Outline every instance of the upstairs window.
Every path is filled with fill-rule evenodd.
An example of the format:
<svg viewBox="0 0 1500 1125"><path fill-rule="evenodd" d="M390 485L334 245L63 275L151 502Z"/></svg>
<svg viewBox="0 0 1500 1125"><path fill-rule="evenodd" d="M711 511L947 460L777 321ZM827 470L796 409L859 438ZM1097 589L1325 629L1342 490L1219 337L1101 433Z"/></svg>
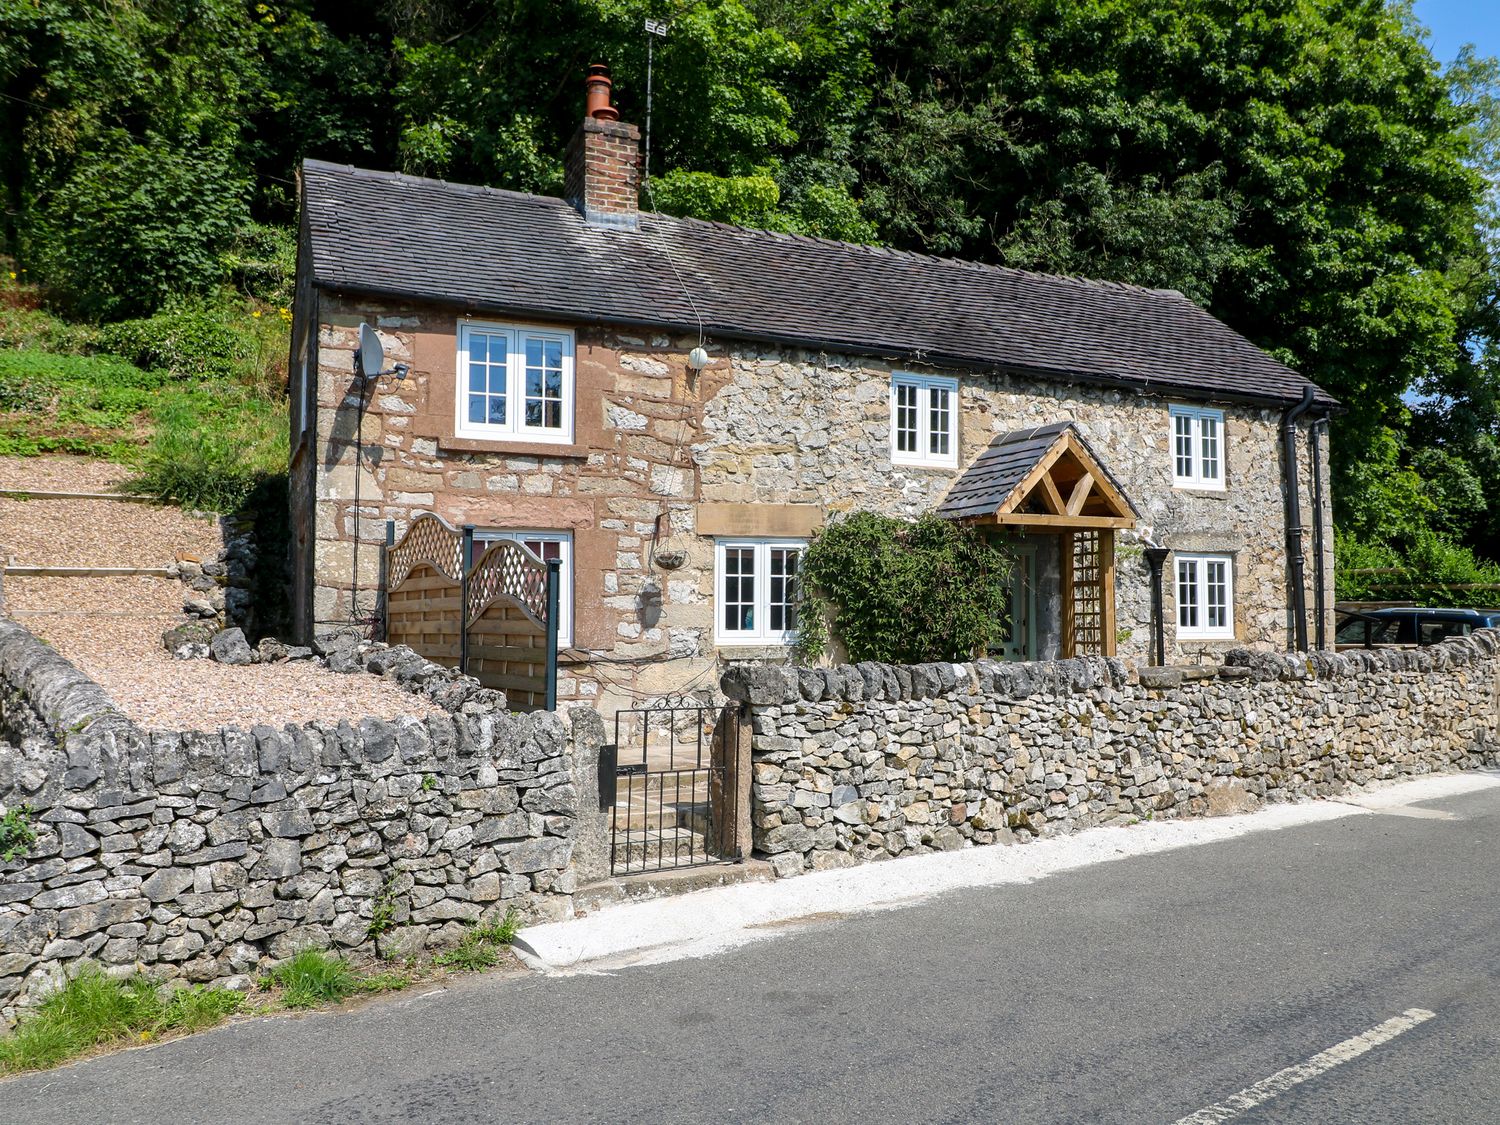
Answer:
<svg viewBox="0 0 1500 1125"><path fill-rule="evenodd" d="M806 544L796 540L762 539L722 539L716 543L716 578L715 633L719 644L785 645L793 642L798 622L800 560Z"/></svg>
<svg viewBox="0 0 1500 1125"><path fill-rule="evenodd" d="M1176 554L1177 617L1177 639L1233 639L1235 635L1233 613L1233 561L1231 556L1215 554L1194 555Z"/></svg>
<svg viewBox="0 0 1500 1125"><path fill-rule="evenodd" d="M461 322L458 333L456 435L484 439L511 439L543 443L570 444L573 439L574 356L572 333L505 325Z"/></svg>
<svg viewBox="0 0 1500 1125"><path fill-rule="evenodd" d="M1224 415L1222 410L1172 405L1170 409L1172 428L1173 479L1175 487L1224 490Z"/></svg>
<svg viewBox="0 0 1500 1125"><path fill-rule="evenodd" d="M498 541L509 541L521 544L545 562L554 559L560 560L559 581L558 648L570 647L573 643L572 630L573 606L573 541L571 532L518 530L478 529L475 533L474 560L478 560L489 546Z"/></svg>
<svg viewBox="0 0 1500 1125"><path fill-rule="evenodd" d="M892 376L890 401L891 419L891 453L893 463L956 468L958 456L957 428L958 384L955 378L897 373Z"/></svg>

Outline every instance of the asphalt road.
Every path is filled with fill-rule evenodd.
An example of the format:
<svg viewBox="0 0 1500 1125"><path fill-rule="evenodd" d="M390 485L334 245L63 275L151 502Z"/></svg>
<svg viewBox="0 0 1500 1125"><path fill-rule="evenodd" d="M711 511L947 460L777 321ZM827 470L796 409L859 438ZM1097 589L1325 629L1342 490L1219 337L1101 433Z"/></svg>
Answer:
<svg viewBox="0 0 1500 1125"><path fill-rule="evenodd" d="M441 993L383 999L355 1012L260 1020L0 1084L0 1122L225 1122L794 1121L1175 1122L1345 1043L1299 1073L1306 1079L1229 1118L1236 1122L1500 1122L1500 847L1500 789L1427 803L1455 818L1389 814L1360 816L1097 866L1023 885L953 893L905 909L824 921L710 958L563 978L474 978ZM1413 1011L1424 1013L1361 1055L1345 1042Z"/></svg>

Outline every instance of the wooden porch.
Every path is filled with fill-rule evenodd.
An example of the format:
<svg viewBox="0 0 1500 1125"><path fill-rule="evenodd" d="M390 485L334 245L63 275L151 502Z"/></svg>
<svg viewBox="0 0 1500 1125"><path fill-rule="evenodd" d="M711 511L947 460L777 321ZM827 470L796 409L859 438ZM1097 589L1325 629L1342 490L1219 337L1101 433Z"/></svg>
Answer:
<svg viewBox="0 0 1500 1125"><path fill-rule="evenodd" d="M999 435L959 480L939 508L940 514L972 524L1058 537L1061 602L1059 653L1062 657L1114 655L1117 635L1115 595L1115 533L1135 527L1137 515L1133 505L1070 421Z"/></svg>

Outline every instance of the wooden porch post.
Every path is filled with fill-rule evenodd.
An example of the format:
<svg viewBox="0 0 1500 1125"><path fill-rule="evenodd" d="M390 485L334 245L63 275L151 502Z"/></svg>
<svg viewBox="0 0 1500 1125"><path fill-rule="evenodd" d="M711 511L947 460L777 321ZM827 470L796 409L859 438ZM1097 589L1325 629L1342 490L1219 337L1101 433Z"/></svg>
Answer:
<svg viewBox="0 0 1500 1125"><path fill-rule="evenodd" d="M1075 605L1076 597L1073 560L1073 533L1065 531L1058 535L1060 552L1059 565L1061 604L1061 624L1060 655L1061 659L1070 659L1076 654L1075 635Z"/></svg>
<svg viewBox="0 0 1500 1125"><path fill-rule="evenodd" d="M1099 533L1099 571L1101 587L1100 595L1101 615L1101 654L1106 657L1114 657L1116 648L1115 562L1115 531L1102 529Z"/></svg>

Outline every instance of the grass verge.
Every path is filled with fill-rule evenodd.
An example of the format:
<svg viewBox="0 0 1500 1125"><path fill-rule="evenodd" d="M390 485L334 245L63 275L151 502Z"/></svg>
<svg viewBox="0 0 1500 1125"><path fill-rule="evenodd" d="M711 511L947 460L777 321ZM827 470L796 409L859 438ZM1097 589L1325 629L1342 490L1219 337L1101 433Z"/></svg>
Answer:
<svg viewBox="0 0 1500 1125"><path fill-rule="evenodd" d="M493 968L502 963L523 919L513 907L502 919L469 929L457 947L399 967L388 964L361 966L339 955L315 949L302 950L260 979L260 993L249 997L223 987L203 986L163 989L140 975L123 980L108 977L96 966L89 966L22 1018L13 1032L0 1036L0 1075L50 1068L99 1049L151 1042L170 1034L207 1030L237 1013L266 1014L282 1009L305 1010L363 995L397 991L448 972L472 972Z"/></svg>
<svg viewBox="0 0 1500 1125"><path fill-rule="evenodd" d="M224 988L197 986L164 992L142 977L122 981L108 977L95 967L88 967L21 1020L13 1034L0 1039L0 1074L50 1067L101 1046L150 1041L172 1031L199 1031L224 1021L242 1006L244 996Z"/></svg>
<svg viewBox="0 0 1500 1125"><path fill-rule="evenodd" d="M281 964L268 975L262 984L281 987L281 1001L287 1008L300 1009L314 1007L323 1003L340 1001L354 994L359 989L359 980L349 963L341 957L314 949L306 949Z"/></svg>

